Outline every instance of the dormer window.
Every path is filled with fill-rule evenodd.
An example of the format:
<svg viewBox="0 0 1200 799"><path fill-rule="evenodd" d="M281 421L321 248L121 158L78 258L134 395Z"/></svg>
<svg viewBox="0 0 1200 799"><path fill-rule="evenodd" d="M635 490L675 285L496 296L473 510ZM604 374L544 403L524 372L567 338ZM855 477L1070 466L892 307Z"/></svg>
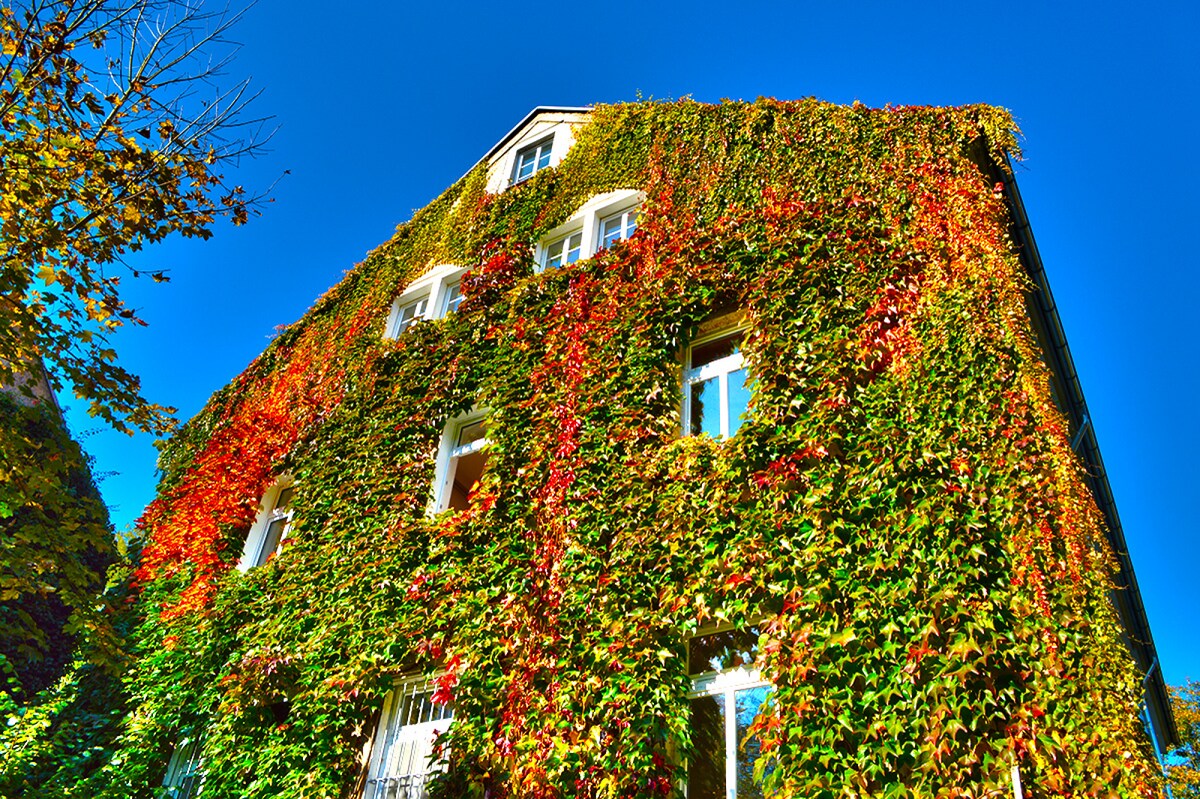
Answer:
<svg viewBox="0 0 1200 799"><path fill-rule="evenodd" d="M633 235L637 227L638 211L636 206L603 219L600 226L600 239L598 249L607 249L618 241L626 239Z"/></svg>
<svg viewBox="0 0 1200 799"><path fill-rule="evenodd" d="M281 550L289 532L293 516L292 502L295 486L290 477L282 477L265 494L261 503L259 516L249 531L239 567L244 570L264 565Z"/></svg>
<svg viewBox="0 0 1200 799"><path fill-rule="evenodd" d="M580 230L562 238L552 243L545 248L543 262L543 268L557 268L578 261L581 255L583 234Z"/></svg>
<svg viewBox="0 0 1200 799"><path fill-rule="evenodd" d="M518 151L514 168L512 183L517 184L531 177L537 172L549 166L552 152L553 137L549 137Z"/></svg>

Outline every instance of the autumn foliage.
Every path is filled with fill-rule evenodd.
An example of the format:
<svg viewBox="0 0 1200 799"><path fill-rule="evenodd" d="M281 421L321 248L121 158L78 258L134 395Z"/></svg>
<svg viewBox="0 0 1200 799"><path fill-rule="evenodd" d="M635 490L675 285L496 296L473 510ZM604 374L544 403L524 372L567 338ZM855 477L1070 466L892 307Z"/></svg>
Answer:
<svg viewBox="0 0 1200 799"><path fill-rule="evenodd" d="M596 108L565 162L497 196L486 195L484 168L471 172L377 249L179 432L163 454L163 488L143 519L147 550L137 575L138 659L126 678L125 720L108 764L76 782L99 796L151 796L172 740L183 731L207 730L205 796L350 796L361 790L362 754L390 684L400 674L438 674L437 697L456 706L439 797L665 797L678 790L681 761L691 754L684 648L694 630L716 621L761 628L759 667L776 689L756 727L774 796L809 797L989 797L1011 795L1011 766L1020 766L1029 797L1157 797L1160 779L1136 717L1139 683L1108 597L1113 569L1100 514L1085 487L1024 311L1025 275L1010 240L1001 171L1015 146L1009 115L991 107L874 109L763 100L751 104L643 103ZM750 416L731 440L680 436L680 353L704 322L734 312L747 328L743 349L755 384ZM568 268L535 273L531 248L591 196L624 187L646 192L635 236ZM489 460L469 511L427 516L434 457L446 421L474 406L488 408ZM459 312L385 340L383 323L394 297L432 265L471 266ZM260 496L285 471L297 480L295 529L279 557L245 573L234 568Z"/></svg>

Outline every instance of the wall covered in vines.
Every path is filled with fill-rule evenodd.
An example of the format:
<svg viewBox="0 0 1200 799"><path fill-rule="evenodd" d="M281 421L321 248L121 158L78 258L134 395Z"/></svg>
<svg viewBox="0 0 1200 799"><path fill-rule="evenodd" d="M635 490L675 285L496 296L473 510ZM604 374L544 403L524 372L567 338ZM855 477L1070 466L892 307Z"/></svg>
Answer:
<svg viewBox="0 0 1200 799"><path fill-rule="evenodd" d="M1010 117L994 107L867 109L766 99L753 103L643 103L598 107L564 162L499 195L487 195L481 166L408 221L286 330L163 449L161 491L142 519L145 547L132 581L126 671L106 695L120 721L54 744L29 742L23 775L0 770L1 783L28 796L154 797L175 739L206 729L204 798L361 796L365 756L385 695L398 675L440 674L438 700L454 703L447 771L433 792L454 797L655 797L677 792L690 741L686 641L696 630L718 621L760 629L758 667L776 688L755 729L769 767L765 786L781 797L1009 797L1014 763L1031 797L1158 796L1157 771L1136 717L1140 686L1108 597L1114 565L1024 312L1025 277L1009 237L1005 196L970 154L1002 161L1015 147ZM734 438L680 437L681 354L706 320L740 311L754 394L749 415ZM632 238L564 269L534 273L533 246L591 196L620 188L645 191L639 230ZM475 406L488 408L489 459L469 510L427 517L438 445L448 420ZM388 307L408 283L439 263L471 267L459 312L384 339ZM283 552L260 569L234 569L263 491L283 472L296 478L294 526ZM71 752L90 746L104 754L81 763ZM62 698L41 716L71 712Z"/></svg>

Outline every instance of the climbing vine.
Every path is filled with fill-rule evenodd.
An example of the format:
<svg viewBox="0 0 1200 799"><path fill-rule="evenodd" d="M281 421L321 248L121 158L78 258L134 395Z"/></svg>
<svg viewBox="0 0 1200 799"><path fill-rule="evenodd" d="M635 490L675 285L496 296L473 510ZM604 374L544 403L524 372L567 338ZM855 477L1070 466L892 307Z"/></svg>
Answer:
<svg viewBox="0 0 1200 799"><path fill-rule="evenodd" d="M142 519L145 548L136 571L119 728L103 740L106 762L74 773L74 796L153 796L176 738L205 730L205 797L360 796L366 752L386 693L400 674L437 674L437 700L455 705L439 797L645 797L674 795L689 754L687 637L715 621L761 629L758 666L776 690L755 725L774 795L804 797L986 797L1011 795L1011 766L1021 767L1028 797L1157 796L1159 777L1136 718L1139 682L1108 598L1114 565L1025 316L1026 278L1009 237L1004 188L987 175L1016 149L1010 116L994 107L881 109L763 100L751 104L643 103L597 107L564 162L499 195L487 194L481 166L405 224L279 338L165 447L161 491ZM755 384L750 415L729 441L680 436L680 354L704 322L736 311L747 329L743 349ZM643 190L637 234L566 269L535 273L532 246L596 193ZM426 516L438 443L448 421L473 407L488 408L489 461L468 510ZM470 267L459 312L384 339L387 309L408 283L442 262ZM234 569L263 492L285 471L296 479L294 528L282 553L261 569Z"/></svg>

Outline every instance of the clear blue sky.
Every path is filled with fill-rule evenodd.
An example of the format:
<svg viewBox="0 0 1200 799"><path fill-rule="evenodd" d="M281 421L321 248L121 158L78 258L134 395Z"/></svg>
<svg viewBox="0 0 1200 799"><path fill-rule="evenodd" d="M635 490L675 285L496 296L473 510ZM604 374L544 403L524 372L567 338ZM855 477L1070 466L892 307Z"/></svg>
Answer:
<svg viewBox="0 0 1200 799"><path fill-rule="evenodd" d="M1195 344L1200 280L1195 250L1200 169L1190 143L1200 129L1200 12L1194 3L1044 3L748 2L627 5L313 2L309 0L259 0L235 33L245 46L230 74L251 74L263 92L257 107L280 124L269 155L241 166L237 181L261 188L287 170L263 216L242 229L221 225L210 242L175 241L139 254L134 265L170 269L171 284L130 281L128 297L150 324L117 337L125 365L143 376L146 395L189 416L265 347L276 325L292 322L349 267L467 170L532 107L689 96L699 100L813 97L872 105L993 103L1013 110L1024 132L1026 157L1017 177L1087 397L1168 682L1200 677L1200 559L1194 518L1200 502L1200 361ZM149 439L99 432L85 436L118 529L128 526L154 494L154 450ZM75 431L97 430L97 423L72 410Z"/></svg>

